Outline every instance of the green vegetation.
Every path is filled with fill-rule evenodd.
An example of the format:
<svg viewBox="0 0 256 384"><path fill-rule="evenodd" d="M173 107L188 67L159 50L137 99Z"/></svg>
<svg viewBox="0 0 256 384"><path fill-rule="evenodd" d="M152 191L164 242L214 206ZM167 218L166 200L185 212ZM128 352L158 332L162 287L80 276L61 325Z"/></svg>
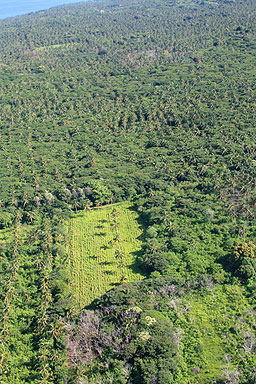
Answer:
<svg viewBox="0 0 256 384"><path fill-rule="evenodd" d="M194 373L195 381L210 382L223 374L228 364L233 371L240 365L242 360L248 358L247 365L251 359L253 366L256 362L254 353L246 353L246 337L253 334L252 326L254 323L254 315L250 311L250 306L247 300L243 297L242 290L236 286L231 287L225 285L222 287L208 287L202 292L200 296L196 293L188 294L184 302L187 303L188 310L181 320L181 328L186 330L184 339L185 351L188 351L187 356L187 361L191 371ZM199 361L190 343L193 337L192 332L197 336L195 341L199 346L201 358ZM195 369L197 364L200 369Z"/></svg>
<svg viewBox="0 0 256 384"><path fill-rule="evenodd" d="M255 316L249 300L245 298L243 289L236 284L214 285L211 279L193 283L182 280L173 280L169 275L122 286L107 293L88 310L81 313L78 324L73 324L69 334L69 350L71 355L74 350L81 355L80 361L84 361L87 352L86 368L80 371L82 381L96 383L104 377L114 378L119 382L126 382L129 376L135 383L149 383L155 376L160 383L179 383L183 384L194 383L227 383L232 380L243 380L250 383L256 360L254 348L255 338L254 334ZM74 365L79 364L79 358L72 361ZM96 343L99 349L94 349ZM106 349L106 354L102 353Z"/></svg>
<svg viewBox="0 0 256 384"><path fill-rule="evenodd" d="M142 241L140 239L143 233L142 229L138 222L138 213L132 210L132 206L129 202L106 207L102 207L75 214L68 224L70 265L72 276L71 280L75 280L72 288L75 297L81 308L91 303L94 299L98 298L108 290L119 284L141 279L142 277L136 264L136 257L141 250ZM115 225L115 214L117 218L117 225ZM123 260L119 257L123 253Z"/></svg>
<svg viewBox="0 0 256 384"><path fill-rule="evenodd" d="M11 230L9 228L5 228L5 229L0 230L0 240L3 242L8 240L11 236Z"/></svg>
<svg viewBox="0 0 256 384"><path fill-rule="evenodd" d="M0 106L1 110L0 179L0 384L128 384L254 384L256 375L255 289L256 279L256 167L255 125L256 59L255 0L119 0L82 3L0 21Z"/></svg>

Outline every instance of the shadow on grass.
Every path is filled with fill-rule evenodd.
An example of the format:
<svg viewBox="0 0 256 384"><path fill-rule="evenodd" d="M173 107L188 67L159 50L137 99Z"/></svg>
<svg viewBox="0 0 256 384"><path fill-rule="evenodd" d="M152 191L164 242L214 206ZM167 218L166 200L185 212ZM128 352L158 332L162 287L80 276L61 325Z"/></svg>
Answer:
<svg viewBox="0 0 256 384"><path fill-rule="evenodd" d="M105 261L101 262L98 264L106 266L113 265L114 263L115 262L108 261Z"/></svg>
<svg viewBox="0 0 256 384"><path fill-rule="evenodd" d="M105 271L102 272L106 275L112 275L115 273L113 271L109 270Z"/></svg>
<svg viewBox="0 0 256 384"><path fill-rule="evenodd" d="M105 227L102 225L98 225L94 227L97 229L103 229Z"/></svg>
<svg viewBox="0 0 256 384"><path fill-rule="evenodd" d="M133 273L141 274L142 276L147 277L148 277L148 275L142 267L139 261L143 253L143 248L139 250L131 253L134 257L135 260L133 264L129 265L128 268L132 270ZM135 208L135 206L132 206L128 208L128 209L139 214L138 218L135 219L138 223L141 230L142 230L142 234L136 238L142 242L142 247L144 246L146 235L146 230L148 226L146 222Z"/></svg>
<svg viewBox="0 0 256 384"><path fill-rule="evenodd" d="M100 233L95 233L95 236L99 236L102 237L106 235L106 233L104 232L98 232Z"/></svg>
<svg viewBox="0 0 256 384"><path fill-rule="evenodd" d="M112 287L115 287L120 286L120 282L115 282L117 283L110 283L111 288Z"/></svg>
<svg viewBox="0 0 256 384"><path fill-rule="evenodd" d="M134 263L131 264L126 267L131 270L134 274L139 274L145 277L148 277L148 275L145 271L140 264L139 260L141 255L142 255L143 251L144 250L138 250L140 251L131 252L131 255L133 255L135 260Z"/></svg>
<svg viewBox="0 0 256 384"><path fill-rule="evenodd" d="M111 249L110 248L110 247L106 245L104 245L99 248L105 250Z"/></svg>

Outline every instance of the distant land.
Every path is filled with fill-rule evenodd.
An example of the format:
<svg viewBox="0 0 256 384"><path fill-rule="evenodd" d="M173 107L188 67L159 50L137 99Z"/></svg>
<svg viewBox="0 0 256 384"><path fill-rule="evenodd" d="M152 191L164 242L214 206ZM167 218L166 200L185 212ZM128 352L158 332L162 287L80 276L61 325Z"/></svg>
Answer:
<svg viewBox="0 0 256 384"><path fill-rule="evenodd" d="M16 0L0 0L0 20L9 17L13 17L15 16L47 9L52 7L61 5L82 2L77 0L22 0L24 1Z"/></svg>

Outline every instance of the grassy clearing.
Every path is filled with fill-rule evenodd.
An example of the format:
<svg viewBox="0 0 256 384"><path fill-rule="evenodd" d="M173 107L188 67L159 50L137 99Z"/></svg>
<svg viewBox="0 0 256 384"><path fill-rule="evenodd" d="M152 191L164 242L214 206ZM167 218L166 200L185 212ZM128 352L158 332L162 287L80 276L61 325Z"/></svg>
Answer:
<svg viewBox="0 0 256 384"><path fill-rule="evenodd" d="M54 45L44 46L43 46L35 48L35 50L39 51L50 50L48 49L62 48L67 46L67 44L52 44Z"/></svg>
<svg viewBox="0 0 256 384"><path fill-rule="evenodd" d="M188 364L192 369L191 373L193 378L188 380L189 384L204 383L213 383L215 378L219 378L223 375L227 362L226 358L232 356L232 360L229 361L229 370L233 370L240 365L245 356L248 360L252 360L256 362L256 356L252 353L243 354L245 342L247 340L245 335L253 334L255 318L248 301L244 296L242 287L231 285L221 285L204 292L204 294L192 293L186 297L184 301L189 309L185 316L187 323L181 317L181 322L180 326L184 330L183 341L185 345L185 352ZM199 371L192 373L193 369L200 367ZM201 356L200 360L197 359L197 355Z"/></svg>
<svg viewBox="0 0 256 384"><path fill-rule="evenodd" d="M131 203L126 202L115 205L76 214L69 222L68 227L70 240L69 247L71 273L74 286L74 294L79 307L84 307L113 287L121 283L122 279L126 281L132 281L142 279L143 277L135 263L137 253L140 252L142 243L141 238L143 231L138 222L138 214L131 209ZM118 244L113 244L116 230L113 224L113 208L117 213L118 230L120 239ZM118 259L115 254L118 248L123 253L123 263Z"/></svg>
<svg viewBox="0 0 256 384"><path fill-rule="evenodd" d="M221 375L224 364L224 358L225 352L223 348L222 341L216 330L216 325L214 322L214 316L216 319L215 307L216 309L216 303L213 296L212 301L212 305L208 304L208 305L201 300L195 298L190 301L191 309L191 316L197 326L199 334L199 338L203 354L203 360L202 364L203 368L198 375L198 378L208 381Z"/></svg>

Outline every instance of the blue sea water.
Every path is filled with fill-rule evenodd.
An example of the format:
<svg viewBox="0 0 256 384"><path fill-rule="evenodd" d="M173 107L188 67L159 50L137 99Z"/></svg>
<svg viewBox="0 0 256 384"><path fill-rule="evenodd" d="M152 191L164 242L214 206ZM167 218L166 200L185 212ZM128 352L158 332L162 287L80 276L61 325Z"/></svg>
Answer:
<svg viewBox="0 0 256 384"><path fill-rule="evenodd" d="M47 9L56 6L66 4L77 3L82 1L80 0L0 0L0 20L5 18L23 14Z"/></svg>

